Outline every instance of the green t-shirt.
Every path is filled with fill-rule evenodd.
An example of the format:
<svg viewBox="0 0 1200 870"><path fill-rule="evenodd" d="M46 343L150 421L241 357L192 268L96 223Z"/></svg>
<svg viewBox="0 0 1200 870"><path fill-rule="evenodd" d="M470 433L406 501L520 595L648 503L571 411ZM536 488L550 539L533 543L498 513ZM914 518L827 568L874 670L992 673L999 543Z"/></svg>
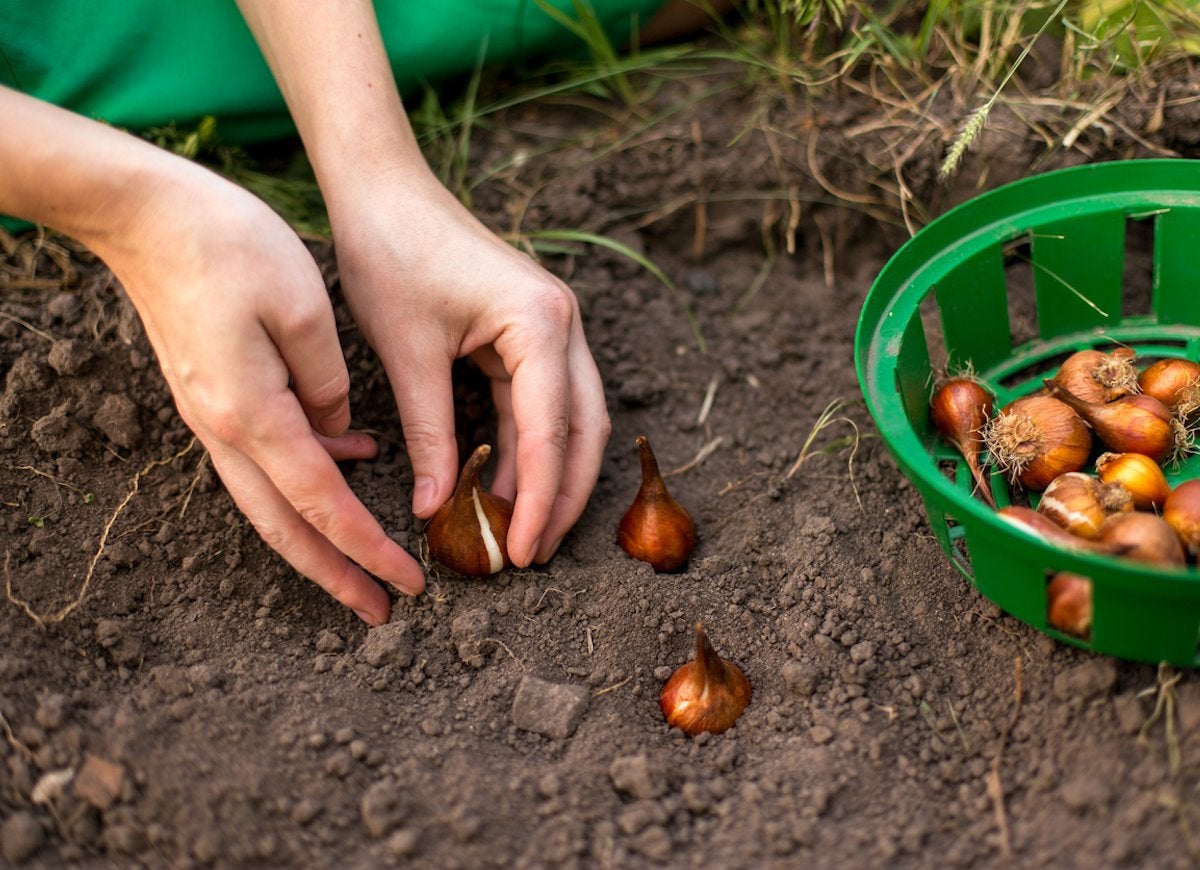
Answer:
<svg viewBox="0 0 1200 870"><path fill-rule="evenodd" d="M0 83L117 126L135 130L173 122L186 127L206 115L215 115L222 138L239 143L267 140L294 132L281 95L234 0L47 0L33 5L26 0L0 0ZM435 83L472 71L485 47L487 64L578 52L581 42L531 0L376 0L377 17L402 94L412 94L423 81ZM591 0L591 5L616 46L623 47L636 26L644 25L665 0ZM573 0L549 0L550 4L574 16Z"/></svg>

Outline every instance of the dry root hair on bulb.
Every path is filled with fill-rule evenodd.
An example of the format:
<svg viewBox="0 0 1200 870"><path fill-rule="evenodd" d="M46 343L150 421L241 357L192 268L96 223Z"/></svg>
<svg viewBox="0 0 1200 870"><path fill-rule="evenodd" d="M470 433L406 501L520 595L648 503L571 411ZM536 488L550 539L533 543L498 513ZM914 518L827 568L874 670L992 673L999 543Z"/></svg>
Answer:
<svg viewBox="0 0 1200 870"><path fill-rule="evenodd" d="M479 476L490 455L490 445L484 444L477 447L465 464L453 495L433 516L426 527L426 538L431 556L438 562L459 573L472 576L487 576L511 566L506 543L513 510L512 502L481 489Z"/></svg>
<svg viewBox="0 0 1200 870"><path fill-rule="evenodd" d="M1016 399L1009 403L990 421L982 435L994 463L1010 480L1028 489L1041 490L1060 474L1081 470L1087 463L1092 444L1091 431L1078 413L1063 402L1050 396L1034 395Z"/></svg>

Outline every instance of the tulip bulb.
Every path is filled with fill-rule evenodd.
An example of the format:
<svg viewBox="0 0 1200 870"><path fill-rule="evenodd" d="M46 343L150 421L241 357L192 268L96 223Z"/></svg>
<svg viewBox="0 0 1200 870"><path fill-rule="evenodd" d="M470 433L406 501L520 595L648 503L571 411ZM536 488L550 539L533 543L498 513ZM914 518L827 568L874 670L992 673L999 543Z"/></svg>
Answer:
<svg viewBox="0 0 1200 870"><path fill-rule="evenodd" d="M1052 396L1067 404L1092 427L1100 441L1116 452L1141 453L1159 462L1173 451L1176 445L1177 431L1171 411L1160 401L1152 396L1140 394L1126 396L1106 403L1097 403L1084 401L1051 380L1044 380Z"/></svg>
<svg viewBox="0 0 1200 870"><path fill-rule="evenodd" d="M644 435L635 439L639 452L642 475L642 483L634 501L620 522L618 532L618 544L633 558L647 562L658 572L670 572L678 570L686 564L696 544L696 528L687 510L672 498L666 488L650 443Z"/></svg>
<svg viewBox="0 0 1200 870"><path fill-rule="evenodd" d="M1090 633L1092 618L1092 584L1090 579L1068 572L1058 572L1047 586L1047 622L1053 627L1065 633L1085 640Z"/></svg>
<svg viewBox="0 0 1200 870"><path fill-rule="evenodd" d="M1131 548L1128 543L1104 543L1097 540L1086 538L1068 531L1047 516L1031 508L1021 506L1011 505L998 510L997 515L1005 521L1040 539L1066 549L1090 552L1105 555L1119 555Z"/></svg>
<svg viewBox="0 0 1200 870"><path fill-rule="evenodd" d="M1174 529L1181 541L1190 553L1194 555L1200 552L1200 478L1181 482L1170 494L1163 505L1163 519Z"/></svg>
<svg viewBox="0 0 1200 870"><path fill-rule="evenodd" d="M1138 380L1141 392L1159 399L1179 417L1188 418L1200 408L1200 364L1190 360L1178 358L1164 358L1153 363L1140 374Z"/></svg>
<svg viewBox="0 0 1200 870"><path fill-rule="evenodd" d="M993 397L986 387L971 377L959 376L948 380L936 390L931 401L931 418L936 427L964 458L975 483L975 489L990 506L995 507L994 498L980 464L979 455L983 447L982 432L990 420L993 407Z"/></svg>
<svg viewBox="0 0 1200 870"><path fill-rule="evenodd" d="M1186 561L1183 546L1174 529L1162 518L1153 514L1135 511L1129 513L1115 514L1106 519L1096 539L1099 543L1124 548L1121 555L1133 560L1161 566L1183 566Z"/></svg>
<svg viewBox="0 0 1200 870"><path fill-rule="evenodd" d="M695 629L695 658L678 668L667 681L660 694L660 707L669 725L679 728L692 737L704 731L719 734L731 727L750 703L752 691L749 680L738 666L721 658L711 645L701 625L697 623Z"/></svg>
<svg viewBox="0 0 1200 870"><path fill-rule="evenodd" d="M440 507L426 527L426 537L431 556L446 567L465 575L486 576L511 566L506 544L513 506L508 500L481 489L479 481L480 472L490 456L491 448L486 444L478 446L462 469L456 489L450 499Z"/></svg>
<svg viewBox="0 0 1200 870"><path fill-rule="evenodd" d="M1053 380L1074 395L1088 402L1105 403L1138 391L1138 373L1134 363L1135 353L1128 347L1119 347L1108 353L1093 349L1077 351L1065 360Z"/></svg>
<svg viewBox="0 0 1200 870"><path fill-rule="evenodd" d="M988 425L983 434L984 440L994 462L1012 481L1032 490L1042 490L1059 474L1081 470L1086 465L1092 444L1090 431L1080 416L1067 405L1053 397L1033 395L1017 399L1005 406Z"/></svg>
<svg viewBox="0 0 1200 870"><path fill-rule="evenodd" d="M1105 452L1097 458L1095 465L1099 478L1106 483L1122 485L1131 495L1136 509L1143 510L1161 508L1172 491L1161 467L1152 459L1140 453L1119 453Z"/></svg>
<svg viewBox="0 0 1200 870"><path fill-rule="evenodd" d="M1037 511L1053 520L1068 531L1089 539L1097 537L1102 523L1111 514L1133 510L1134 499L1126 488L1118 483L1108 484L1081 472L1071 472L1058 477L1047 487L1038 503Z"/></svg>

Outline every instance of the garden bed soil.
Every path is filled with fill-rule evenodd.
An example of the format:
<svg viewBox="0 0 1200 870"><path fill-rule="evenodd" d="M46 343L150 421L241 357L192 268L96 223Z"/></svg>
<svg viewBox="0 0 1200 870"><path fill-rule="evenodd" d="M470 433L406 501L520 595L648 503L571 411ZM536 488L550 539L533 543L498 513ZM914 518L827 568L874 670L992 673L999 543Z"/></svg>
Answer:
<svg viewBox="0 0 1200 870"><path fill-rule="evenodd" d="M998 110L950 185L936 181L937 166L967 107L943 98L918 115L837 86L809 95L745 83L743 69L668 77L637 114L613 106L525 104L494 117L473 137L474 209L500 232L569 228L604 235L649 258L676 282L679 297L620 251L596 245L542 255L575 289L606 389L614 431L589 509L550 564L478 581L431 566L426 594L396 601L391 624L371 631L267 549L235 508L177 414L136 316L104 266L65 240L31 234L10 241L0 302L0 511L6 591L0 607L0 865L52 866L578 867L1195 866L1200 857L1200 683L1194 674L1100 657L1059 643L999 612L953 569L929 531L915 490L895 468L859 399L851 348L859 308L876 272L913 228L957 200L1036 170L1110 158L1195 153L1197 90L1192 81L1164 85L1085 126L1072 149L1048 149L1042 131L1066 131L1080 115L1060 104ZM396 539L417 554L421 530L408 511L412 479L386 378L341 306L331 245L314 239L309 245L330 279L354 384L355 424L379 434L381 457L345 467L350 485ZM664 724L657 697L667 675L691 656L695 622L751 679L754 700L732 731L692 739ZM614 533L639 484L635 436L650 436L672 491L696 518L700 542L686 571L661 575L619 550ZM461 449L489 437L492 423L479 378L463 366L459 379ZM824 408L845 401L828 428L815 430ZM694 308L706 351L683 312Z"/></svg>

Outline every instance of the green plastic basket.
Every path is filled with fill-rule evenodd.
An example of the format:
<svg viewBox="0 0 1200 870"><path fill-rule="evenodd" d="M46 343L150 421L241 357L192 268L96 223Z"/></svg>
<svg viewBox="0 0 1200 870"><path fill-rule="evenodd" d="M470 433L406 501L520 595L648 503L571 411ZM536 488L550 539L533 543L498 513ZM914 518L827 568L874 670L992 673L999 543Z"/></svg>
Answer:
<svg viewBox="0 0 1200 870"><path fill-rule="evenodd" d="M928 412L933 383L938 373L970 367L996 393L996 408L1039 387L1068 353L1088 347L1111 348L1116 341L1134 348L1142 360L1174 356L1200 360L1200 160L1142 160L1093 164L1034 176L974 198L930 223L899 249L878 275L863 306L856 337L856 367L866 402L885 443L921 495L931 527L951 561L983 595L1020 620L1064 642L1119 658L1192 667L1200 665L1200 574L1194 569L1164 569L1054 547L1012 526L971 493L973 482L963 460L934 430ZM1060 569L1089 577L1094 588L1091 637L1080 641L1047 625L1046 583ZM1200 456L1193 455L1178 467L1166 469L1171 483L1200 476ZM990 481L999 506L1012 498L1004 479L994 472ZM1146 261L1138 272L1133 240L1145 240Z"/></svg>

